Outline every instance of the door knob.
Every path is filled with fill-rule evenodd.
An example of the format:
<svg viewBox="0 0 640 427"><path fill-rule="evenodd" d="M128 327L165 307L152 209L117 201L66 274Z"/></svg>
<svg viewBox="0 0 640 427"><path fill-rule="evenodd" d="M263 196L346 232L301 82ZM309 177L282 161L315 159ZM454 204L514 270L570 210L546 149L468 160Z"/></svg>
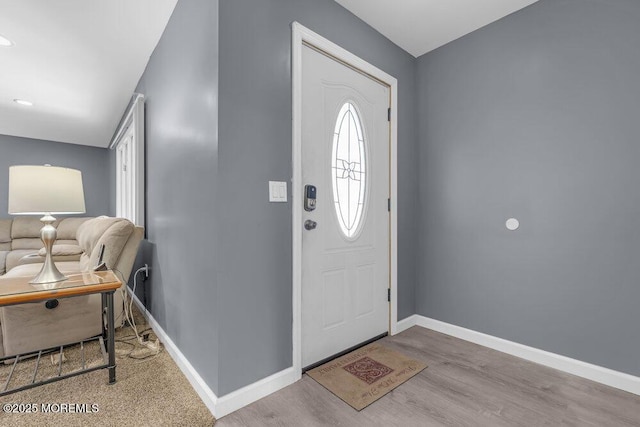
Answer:
<svg viewBox="0 0 640 427"><path fill-rule="evenodd" d="M318 223L312 220L306 220L304 224L305 229L308 230L312 230L316 228Z"/></svg>

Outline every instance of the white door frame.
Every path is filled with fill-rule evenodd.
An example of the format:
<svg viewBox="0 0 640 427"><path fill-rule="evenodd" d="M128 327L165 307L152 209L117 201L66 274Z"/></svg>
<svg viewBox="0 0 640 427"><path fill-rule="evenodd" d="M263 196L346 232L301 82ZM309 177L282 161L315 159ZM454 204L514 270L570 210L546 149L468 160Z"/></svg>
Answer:
<svg viewBox="0 0 640 427"><path fill-rule="evenodd" d="M308 44L390 86L391 94L390 151L390 196L391 200L390 223L390 284L391 294L389 334L394 335L397 331L397 79L384 72L316 33L296 22L292 22L292 29L292 195L292 298L293 319L292 328L292 339L293 349L292 356L294 372L297 380L301 377L302 363L301 345L302 269L302 242L303 214L302 197L303 193L301 136L302 126L302 52L303 44Z"/></svg>

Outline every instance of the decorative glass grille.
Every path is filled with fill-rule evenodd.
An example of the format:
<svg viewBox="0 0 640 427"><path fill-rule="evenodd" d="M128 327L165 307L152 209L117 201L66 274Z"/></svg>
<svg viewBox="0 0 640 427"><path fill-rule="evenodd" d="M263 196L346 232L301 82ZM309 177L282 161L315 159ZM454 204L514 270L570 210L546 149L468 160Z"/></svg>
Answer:
<svg viewBox="0 0 640 427"><path fill-rule="evenodd" d="M347 102L342 107L338 115L333 136L332 165L333 196L335 210L341 230L346 237L351 238L356 235L363 217L366 189L366 157L364 136L360 117L356 108L351 102Z"/></svg>

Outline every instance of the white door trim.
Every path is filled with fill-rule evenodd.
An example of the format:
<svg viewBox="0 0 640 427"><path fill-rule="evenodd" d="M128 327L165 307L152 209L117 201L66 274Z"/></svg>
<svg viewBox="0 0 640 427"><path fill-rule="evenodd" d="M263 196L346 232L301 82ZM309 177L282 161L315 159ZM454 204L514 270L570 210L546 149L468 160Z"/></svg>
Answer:
<svg viewBox="0 0 640 427"><path fill-rule="evenodd" d="M392 336L397 333L397 140L397 79L363 60L297 22L292 22L292 186L292 307L293 311L292 338L293 348L292 352L293 368L298 380L301 376L302 364L301 344L302 270L302 196L303 192L301 139L302 125L302 53L303 43L309 44L389 85L391 91L390 156L390 193L391 201L390 224L390 283L391 295L389 332Z"/></svg>

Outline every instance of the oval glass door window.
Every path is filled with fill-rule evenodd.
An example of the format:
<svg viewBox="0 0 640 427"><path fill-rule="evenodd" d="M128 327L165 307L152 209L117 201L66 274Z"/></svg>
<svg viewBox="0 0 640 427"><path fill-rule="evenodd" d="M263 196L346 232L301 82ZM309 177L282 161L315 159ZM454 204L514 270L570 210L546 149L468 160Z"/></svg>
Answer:
<svg viewBox="0 0 640 427"><path fill-rule="evenodd" d="M365 197L367 188L367 162L363 129L358 111L351 102L347 102L341 108L336 121L333 139L332 160L332 174L334 207L341 230L345 237L354 238L359 230L363 216L365 205Z"/></svg>

